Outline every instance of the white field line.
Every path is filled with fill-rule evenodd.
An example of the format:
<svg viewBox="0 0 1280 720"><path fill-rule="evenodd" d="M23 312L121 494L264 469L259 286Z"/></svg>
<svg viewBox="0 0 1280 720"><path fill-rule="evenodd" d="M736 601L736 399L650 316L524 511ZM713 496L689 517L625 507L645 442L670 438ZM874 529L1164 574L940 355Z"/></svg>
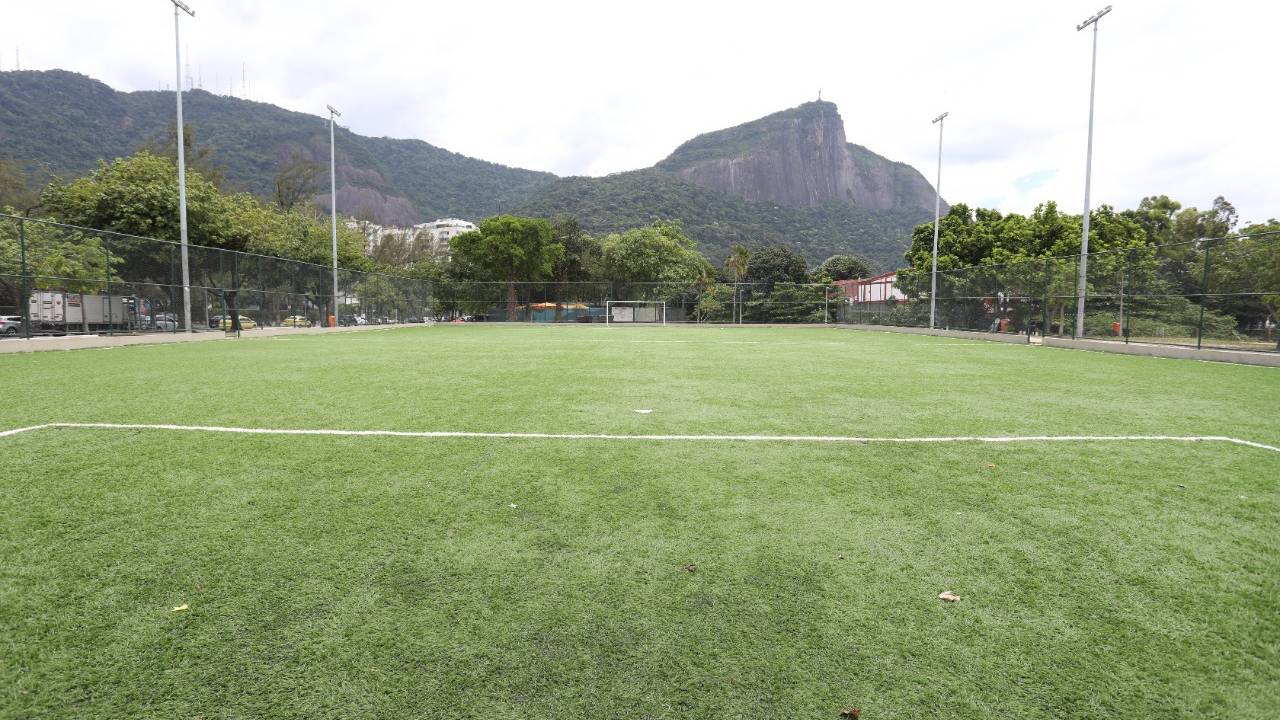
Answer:
<svg viewBox="0 0 1280 720"><path fill-rule="evenodd" d="M1223 442L1280 453L1280 447L1226 436L1122 435L1057 435L997 436L877 437L797 435L637 434L557 433L447 431L421 431L259 428L163 424L87 423L56 422L0 431L0 437L51 428L158 430L263 435L432 438L543 439L625 441L629 440L672 441L770 442L916 444L973 442L982 443L1055 442Z"/></svg>

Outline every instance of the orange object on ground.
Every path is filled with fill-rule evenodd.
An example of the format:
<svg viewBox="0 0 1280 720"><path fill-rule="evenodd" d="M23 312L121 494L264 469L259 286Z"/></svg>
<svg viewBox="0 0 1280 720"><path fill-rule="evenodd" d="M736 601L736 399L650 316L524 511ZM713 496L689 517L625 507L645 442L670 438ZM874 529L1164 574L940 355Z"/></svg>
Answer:
<svg viewBox="0 0 1280 720"><path fill-rule="evenodd" d="M327 327L336 327L336 319L334 315L328 315Z"/></svg>

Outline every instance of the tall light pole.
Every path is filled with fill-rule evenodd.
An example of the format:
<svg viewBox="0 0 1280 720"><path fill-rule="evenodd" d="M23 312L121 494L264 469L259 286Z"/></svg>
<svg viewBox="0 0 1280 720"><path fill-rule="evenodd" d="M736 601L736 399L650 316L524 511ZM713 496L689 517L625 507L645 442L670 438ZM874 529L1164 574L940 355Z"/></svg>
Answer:
<svg viewBox="0 0 1280 720"><path fill-rule="evenodd" d="M330 115L330 139L331 161L330 173L331 185L331 218L332 240L332 273L333 295L333 316L336 325L338 317L338 264L336 202L336 160L334 136L335 117L341 117L340 113L330 105L326 105Z"/></svg>
<svg viewBox="0 0 1280 720"><path fill-rule="evenodd" d="M188 252L188 234L185 179L184 129L182 101L182 80L181 49L179 37L179 26L180 10L194 18L195 12L181 0L170 0L174 6L175 20L176 94L176 138L179 194L180 236L180 250L183 292L183 322L184 331L191 332L191 300Z"/></svg>
<svg viewBox="0 0 1280 720"><path fill-rule="evenodd" d="M1077 26L1079 32L1092 24L1093 30L1093 40L1091 74L1086 169L1083 223L1077 297L1076 319L1073 337L1078 338L1085 337L1084 329L1090 219L1090 191L1093 138L1094 98L1096 78L1097 32L1100 19L1113 9L1110 4Z"/></svg>
<svg viewBox="0 0 1280 720"><path fill-rule="evenodd" d="M930 303L930 329L935 328L936 315L937 272L940 216L940 194L942 151L943 122L950 112L945 112L933 119L932 123L938 125L939 129L938 161L935 203L935 216L933 228L932 263Z"/></svg>

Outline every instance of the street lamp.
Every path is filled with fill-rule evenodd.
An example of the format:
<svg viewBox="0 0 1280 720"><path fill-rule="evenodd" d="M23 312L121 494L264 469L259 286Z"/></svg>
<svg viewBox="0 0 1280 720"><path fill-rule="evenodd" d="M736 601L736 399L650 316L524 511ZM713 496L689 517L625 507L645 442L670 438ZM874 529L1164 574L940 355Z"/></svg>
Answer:
<svg viewBox="0 0 1280 720"><path fill-rule="evenodd" d="M1110 4L1077 26L1079 32L1092 24L1093 30L1093 37L1088 132L1085 186L1082 236L1077 295L1076 322L1073 337L1078 338L1084 337L1085 306L1087 278L1088 251L1090 220L1090 192L1093 137L1094 99L1096 75L1097 32L1100 19L1113 9Z"/></svg>
<svg viewBox="0 0 1280 720"><path fill-rule="evenodd" d="M334 136L335 117L340 117L341 113L331 106L327 105L330 116L330 139L331 161L330 175L331 183L331 218L332 240L332 273L333 295L333 316L336 324L338 316L338 263L336 204L336 162Z"/></svg>
<svg viewBox="0 0 1280 720"><path fill-rule="evenodd" d="M179 194L180 234L180 250L183 292L183 313L184 331L192 332L191 317L191 301L188 253L188 234L185 179L184 131L182 100L181 49L179 37L179 26L180 10L194 18L195 12L181 0L170 0L174 6L175 20L176 94L176 138Z"/></svg>
<svg viewBox="0 0 1280 720"><path fill-rule="evenodd" d="M940 213L940 194L943 122L950 112L944 112L932 120L932 124L937 124L939 128L938 162L935 203L935 216L933 228L932 263L930 303L930 329L935 328L936 310L937 273Z"/></svg>

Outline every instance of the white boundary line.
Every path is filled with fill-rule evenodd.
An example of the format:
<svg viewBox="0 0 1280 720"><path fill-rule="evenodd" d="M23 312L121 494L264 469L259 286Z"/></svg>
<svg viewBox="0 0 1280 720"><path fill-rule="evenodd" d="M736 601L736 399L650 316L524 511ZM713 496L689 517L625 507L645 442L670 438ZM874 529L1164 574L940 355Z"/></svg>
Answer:
<svg viewBox="0 0 1280 720"><path fill-rule="evenodd" d="M577 440L612 440L766 442L917 444L971 442L988 443L1045 442L1223 442L1280 453L1280 447L1226 436L1120 435L956 436L922 437L878 437L791 435L630 434L483 432L457 431L418 431L260 428L162 424L88 423L55 422L0 431L0 437L53 428L123 429L205 432L262 435L390 437L422 438L556 439Z"/></svg>

